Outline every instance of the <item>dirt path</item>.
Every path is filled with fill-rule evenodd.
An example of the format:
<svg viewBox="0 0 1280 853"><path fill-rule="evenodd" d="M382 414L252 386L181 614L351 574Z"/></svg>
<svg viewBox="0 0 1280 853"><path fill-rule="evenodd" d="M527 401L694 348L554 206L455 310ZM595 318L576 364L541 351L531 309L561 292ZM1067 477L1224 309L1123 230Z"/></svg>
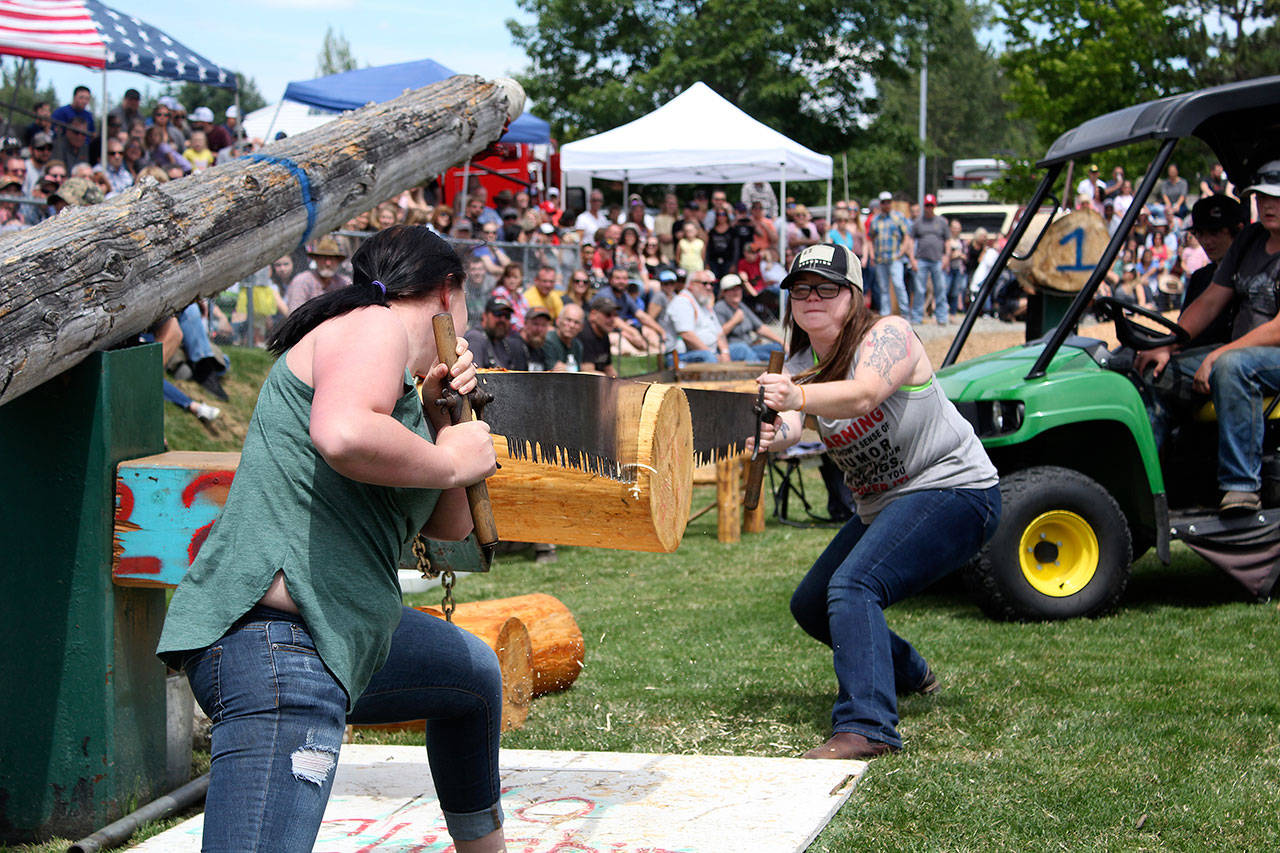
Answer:
<svg viewBox="0 0 1280 853"><path fill-rule="evenodd" d="M981 318L975 325L961 354L960 361L965 360L1025 343L1025 327L1023 323L1009 323L989 318ZM916 327L932 364L936 367L940 365L959 327L958 322L942 328L931 323ZM1109 347L1117 346L1112 323L1081 325L1079 332L1080 336L1097 338L1106 341Z"/></svg>

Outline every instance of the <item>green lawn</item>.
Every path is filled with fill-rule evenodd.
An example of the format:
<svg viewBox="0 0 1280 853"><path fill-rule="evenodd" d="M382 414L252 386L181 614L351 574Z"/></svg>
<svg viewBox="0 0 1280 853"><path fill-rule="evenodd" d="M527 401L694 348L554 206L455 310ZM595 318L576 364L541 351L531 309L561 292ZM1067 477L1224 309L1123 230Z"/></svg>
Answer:
<svg viewBox="0 0 1280 853"><path fill-rule="evenodd" d="M1140 562L1121 610L1111 617L1054 624L1001 624L985 619L956 582L889 610L890 625L918 645L943 680L941 695L904 699L901 710L905 752L874 761L861 786L815 843L814 850L1280 850L1280 699L1273 682L1278 668L1275 606L1250 604L1233 583L1180 547L1172 569L1149 557ZM571 691L536 700L525 729L505 737L507 747L794 756L825 739L834 685L827 652L795 627L786 609L792 587L829 538L829 531L792 529L776 524L736 545L719 545L710 516L692 524L680 550L671 556L564 549L559 564L543 567L515 556L499 562L489 577L468 577L458 587L462 600L541 591L557 595L574 611L586 640L586 668Z"/></svg>
<svg viewBox="0 0 1280 853"><path fill-rule="evenodd" d="M1173 567L1165 568L1151 554L1139 562L1120 609L1111 617L1052 624L1005 624L986 620L955 581L889 610L889 623L925 653L943 683L940 695L905 699L901 707L904 752L874 760L862 783L811 849L819 851L1280 850L1280 703L1276 605L1248 603L1240 587L1178 545ZM503 747L794 756L824 740L835 686L827 651L801 633L786 611L791 590L832 532L790 528L771 521L765 532L729 546L717 543L713 513L692 523L678 552L665 556L562 547L558 564L534 565L531 554L501 555L491 574L463 577L456 592L461 601L537 592L555 594L575 613L586 642L586 667L571 690L535 700L524 729L504 736ZM247 373L268 364L260 355L232 350L233 361ZM234 386L233 424L247 421L246 391ZM194 447L177 427L172 413L168 421L170 447ZM414 604L438 602L438 594L411 596ZM711 501L711 491L701 489L694 506ZM406 735L377 735L377 739L404 742ZM67 844L26 848L52 853Z"/></svg>

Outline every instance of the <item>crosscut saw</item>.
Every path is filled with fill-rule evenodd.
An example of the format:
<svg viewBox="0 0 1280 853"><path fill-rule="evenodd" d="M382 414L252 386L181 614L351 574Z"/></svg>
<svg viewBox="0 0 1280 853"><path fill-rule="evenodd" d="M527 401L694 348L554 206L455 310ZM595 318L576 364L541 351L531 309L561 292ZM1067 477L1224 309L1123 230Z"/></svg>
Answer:
<svg viewBox="0 0 1280 853"><path fill-rule="evenodd" d="M494 396L482 413L492 432L507 438L510 457L579 470L625 482L633 482L636 472L625 440L628 430L618 423L619 413L631 410L626 401L642 395L651 383L606 377L600 374L498 371L478 371L478 385ZM695 465L708 464L738 455L745 449L745 440L754 434L758 420L754 394L680 386L689 403Z"/></svg>

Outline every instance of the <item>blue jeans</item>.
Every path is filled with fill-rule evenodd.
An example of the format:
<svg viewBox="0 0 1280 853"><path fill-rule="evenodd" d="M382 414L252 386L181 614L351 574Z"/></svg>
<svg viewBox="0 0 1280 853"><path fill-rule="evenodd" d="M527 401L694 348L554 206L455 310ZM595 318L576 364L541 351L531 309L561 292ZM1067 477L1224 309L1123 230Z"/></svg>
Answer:
<svg viewBox="0 0 1280 853"><path fill-rule="evenodd" d="M891 282L901 316L908 316L910 311L909 302L905 286L904 273L904 259L899 258L889 262L874 264L879 311L881 316L886 316L890 314L892 305L889 294L889 287Z"/></svg>
<svg viewBox="0 0 1280 853"><path fill-rule="evenodd" d="M162 379L162 392L165 400L172 403L182 409L187 410L193 401L192 399L166 379Z"/></svg>
<svg viewBox="0 0 1280 853"><path fill-rule="evenodd" d="M1261 346L1229 350L1217 358L1210 375L1210 387L1218 423L1218 486L1223 491L1260 491L1262 455L1265 426L1263 418L1264 398L1280 391L1280 347ZM1166 369L1177 370L1188 385L1206 356L1217 347L1208 346L1188 350L1173 357ZM1169 413L1157 395L1149 411L1157 441L1162 443L1169 428Z"/></svg>
<svg viewBox="0 0 1280 853"><path fill-rule="evenodd" d="M948 306L950 311L957 314L964 313L963 298L968 286L968 273L962 268L957 270L953 269L948 272Z"/></svg>
<svg viewBox="0 0 1280 853"><path fill-rule="evenodd" d="M888 629L883 609L918 592L964 565L994 533L1000 516L1000 490L995 486L988 489L928 490L906 494L892 501L867 525L856 515L839 531L798 586L791 600L791 612L801 627L814 638L832 647L839 692L832 713L833 732L855 732L871 740L900 747L896 693L914 690L924 683L929 666L915 648Z"/></svg>
<svg viewBox="0 0 1280 853"><path fill-rule="evenodd" d="M741 342L730 342L729 347L731 360L743 362L767 362L770 354L775 351L782 351L782 346L770 340L762 343L752 345Z"/></svg>
<svg viewBox="0 0 1280 853"><path fill-rule="evenodd" d="M193 302L177 315L177 319L183 334L182 346L188 360L193 366L206 358L217 358L210 341L206 324L197 304ZM226 362L222 361L217 373L226 372Z"/></svg>
<svg viewBox="0 0 1280 853"><path fill-rule="evenodd" d="M449 830L455 841L482 837L500 827L498 748L501 707L501 676L495 654L479 639L435 617L405 607L388 657L348 716L346 692L321 661L305 625L298 616L259 606L249 611L219 641L187 658L184 668L196 698L212 721L211 779L205 807L203 851L311 851L328 801L346 722L379 723L427 718L426 739L430 769Z"/></svg>
<svg viewBox="0 0 1280 853"><path fill-rule="evenodd" d="M916 272L914 278L914 297L911 311L910 322L918 324L923 322L927 290L927 280L932 280L935 305L935 318L939 324L947 324L947 296L946 281L943 273L941 261L933 261L918 259Z"/></svg>
<svg viewBox="0 0 1280 853"><path fill-rule="evenodd" d="M680 362L689 364L698 363L713 363L717 361L717 353L713 350L708 349L706 350L692 350L684 352L678 354ZM666 362L669 367L674 363L670 353L666 358Z"/></svg>

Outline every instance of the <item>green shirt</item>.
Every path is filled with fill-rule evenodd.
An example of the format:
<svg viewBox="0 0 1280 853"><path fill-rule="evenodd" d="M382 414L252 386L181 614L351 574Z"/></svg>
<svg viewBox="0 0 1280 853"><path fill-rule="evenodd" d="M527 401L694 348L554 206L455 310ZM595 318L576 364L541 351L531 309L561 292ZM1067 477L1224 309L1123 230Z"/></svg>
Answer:
<svg viewBox="0 0 1280 853"><path fill-rule="evenodd" d="M195 560L172 598L157 651L172 667L180 664L186 651L201 649L215 642L265 594L277 570L284 571L287 588L313 638L322 661L346 690L350 709L385 660L402 611L397 566L402 553L433 512L440 490L384 487L357 482L337 473L326 463L309 438L309 423L313 390L293 374L282 357L277 360L263 386L248 429L240 463L223 510ZM409 386L392 411L392 417L429 441L432 436L415 391Z"/></svg>
<svg viewBox="0 0 1280 853"><path fill-rule="evenodd" d="M581 368L583 361L583 344L575 338L567 349L554 329L549 331L544 342L543 351L550 366L560 362L568 363L570 353L573 357L577 366Z"/></svg>

